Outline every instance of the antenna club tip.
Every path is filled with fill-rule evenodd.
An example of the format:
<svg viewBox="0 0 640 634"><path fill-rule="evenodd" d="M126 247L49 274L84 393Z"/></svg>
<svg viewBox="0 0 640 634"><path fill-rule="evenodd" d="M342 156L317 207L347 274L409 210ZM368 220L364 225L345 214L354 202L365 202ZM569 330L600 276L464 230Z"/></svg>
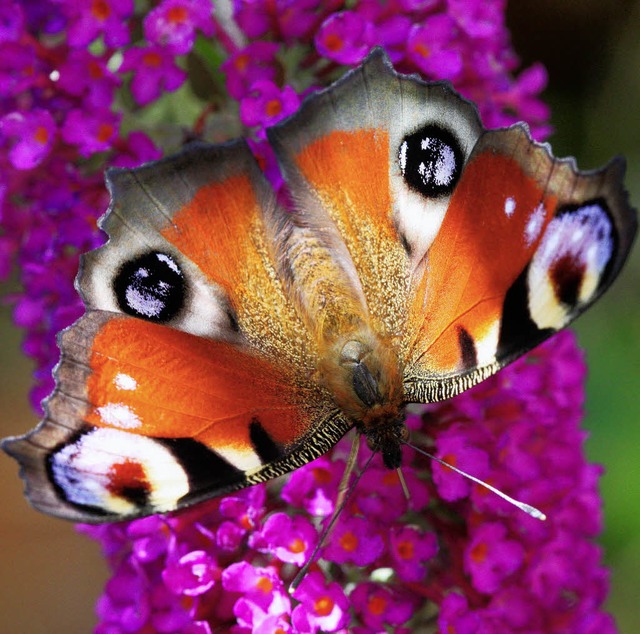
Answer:
<svg viewBox="0 0 640 634"><path fill-rule="evenodd" d="M532 517L541 521L545 521L547 518L546 514L545 514L538 509L530 505L522 503L518 503L521 505L520 508Z"/></svg>

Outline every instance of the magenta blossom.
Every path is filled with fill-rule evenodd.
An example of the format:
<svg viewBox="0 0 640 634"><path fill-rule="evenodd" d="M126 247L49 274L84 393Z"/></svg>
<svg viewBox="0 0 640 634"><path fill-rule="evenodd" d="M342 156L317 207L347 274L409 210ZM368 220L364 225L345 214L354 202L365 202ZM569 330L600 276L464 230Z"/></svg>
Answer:
<svg viewBox="0 0 640 634"><path fill-rule="evenodd" d="M69 18L68 33L68 41L71 46L81 48L86 46L102 35L107 45L113 47L123 46L129 42L128 18L133 14L134 6L133 0L60 0L61 7Z"/></svg>
<svg viewBox="0 0 640 634"><path fill-rule="evenodd" d="M11 145L8 155L9 160L15 168L22 170L32 169L41 163L48 155L52 148L56 131L56 126L52 116L47 110L35 109L29 112L13 112L3 117L0 121L0 138L7 140Z"/></svg>
<svg viewBox="0 0 640 634"><path fill-rule="evenodd" d="M371 23L363 16L357 12L345 11L331 16L323 23L316 36L316 47L322 55L339 63L355 65L361 62L369 51L373 43L373 29Z"/></svg>
<svg viewBox="0 0 640 634"><path fill-rule="evenodd" d="M240 100L240 118L243 124L249 127L261 126L266 127L273 125L297 110L300 100L294 89L290 86L285 86L281 89L269 80L257 80L252 84L248 95Z"/></svg>
<svg viewBox="0 0 640 634"><path fill-rule="evenodd" d="M210 37L213 33L212 5L198 0L164 0L144 18L144 35L149 42L168 48L173 54L184 54L189 52L193 46L197 30Z"/></svg>
<svg viewBox="0 0 640 634"><path fill-rule="evenodd" d="M138 104L145 105L157 99L163 93L177 90L186 80L187 75L175 62L173 53L162 47L152 46L130 48L125 52L122 64L119 69L121 73L131 72L133 76L131 82L131 93Z"/></svg>

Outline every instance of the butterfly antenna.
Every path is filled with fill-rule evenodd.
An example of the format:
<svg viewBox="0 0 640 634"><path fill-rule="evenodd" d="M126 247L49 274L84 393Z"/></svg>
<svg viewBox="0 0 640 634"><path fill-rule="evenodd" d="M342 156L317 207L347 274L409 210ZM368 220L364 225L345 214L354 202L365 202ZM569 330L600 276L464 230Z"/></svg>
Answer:
<svg viewBox="0 0 640 634"><path fill-rule="evenodd" d="M419 453L428 457L446 467L487 489L518 508L532 517L542 521L546 520L546 515L536 508L513 498L487 483L440 459L424 450L417 447L405 441L404 443Z"/></svg>
<svg viewBox="0 0 640 634"><path fill-rule="evenodd" d="M405 479L401 469L399 466L396 470L399 480L405 497L408 501L410 498L410 493Z"/></svg>
<svg viewBox="0 0 640 634"><path fill-rule="evenodd" d="M359 446L359 433L354 441L345 471L346 479L343 475L339 490L336 506L330 520L323 530L315 547L310 556L295 577L289 587L289 593L292 594L297 588L308 571L310 566L315 560L320 550L329 536L338 518L350 500L353 493L359 481L368 468L376 452L372 452L362 469L357 475L350 487L346 486L357 456L357 447L354 452L353 445Z"/></svg>

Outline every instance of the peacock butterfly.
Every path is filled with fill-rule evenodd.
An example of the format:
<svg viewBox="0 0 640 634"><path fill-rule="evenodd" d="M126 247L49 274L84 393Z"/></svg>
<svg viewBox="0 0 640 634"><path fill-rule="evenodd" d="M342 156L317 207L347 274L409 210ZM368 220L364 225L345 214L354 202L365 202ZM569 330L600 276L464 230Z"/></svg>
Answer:
<svg viewBox="0 0 640 634"><path fill-rule="evenodd" d="M447 399L485 379L568 324L598 298L618 274L630 250L637 223L622 184L624 162L619 158L597 172L579 172L572 160L553 159L548 146L533 142L525 124L485 131L474 106L443 83L428 83L396 73L379 49L361 65L332 86L307 98L297 113L267 132L295 205L293 212L281 207L244 140L218 145L194 144L175 156L133 169L111 169L106 178L113 201L101 225L109 235L108 244L84 256L77 284L87 308L85 315L60 335L61 360L55 371L56 389L45 403L46 417L33 432L3 441L3 448L20 462L30 501L42 511L76 521L105 522L168 511L287 473L323 454L354 426L391 469L399 466L405 433L403 406Z"/></svg>

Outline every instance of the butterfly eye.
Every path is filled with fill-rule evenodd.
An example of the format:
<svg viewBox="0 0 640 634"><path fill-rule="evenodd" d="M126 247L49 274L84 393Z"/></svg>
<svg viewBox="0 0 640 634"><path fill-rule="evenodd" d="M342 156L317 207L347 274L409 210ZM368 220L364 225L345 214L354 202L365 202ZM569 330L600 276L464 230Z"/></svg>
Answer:
<svg viewBox="0 0 640 634"><path fill-rule="evenodd" d="M410 188L427 197L432 198L449 195L452 191L459 179L463 161L463 154L459 143L449 131L434 125L428 125L404 138L399 148L398 157L400 169L405 181Z"/></svg>
<svg viewBox="0 0 640 634"><path fill-rule="evenodd" d="M149 252L134 259L124 264L116 276L113 284L118 304L122 311L130 315L157 322L165 322L175 317L184 304L185 292L185 282L183 274L175 260L169 255L159 252Z"/></svg>

